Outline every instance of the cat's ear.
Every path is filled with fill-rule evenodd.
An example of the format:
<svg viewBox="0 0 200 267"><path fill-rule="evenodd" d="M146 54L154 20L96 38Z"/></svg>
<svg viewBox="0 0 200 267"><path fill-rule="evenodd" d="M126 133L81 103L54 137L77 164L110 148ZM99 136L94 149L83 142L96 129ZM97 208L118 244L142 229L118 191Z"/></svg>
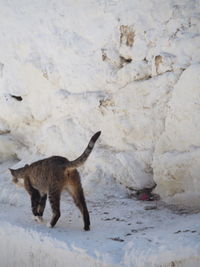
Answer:
<svg viewBox="0 0 200 267"><path fill-rule="evenodd" d="M9 169L12 175L14 175L15 170L14 170L10 168Z"/></svg>

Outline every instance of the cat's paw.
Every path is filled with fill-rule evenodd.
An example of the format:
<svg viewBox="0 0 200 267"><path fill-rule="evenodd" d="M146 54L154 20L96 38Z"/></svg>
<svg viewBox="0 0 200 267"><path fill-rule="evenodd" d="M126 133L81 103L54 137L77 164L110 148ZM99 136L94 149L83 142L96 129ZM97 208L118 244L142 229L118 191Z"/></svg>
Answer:
<svg viewBox="0 0 200 267"><path fill-rule="evenodd" d="M36 221L39 222L43 222L43 218L40 216L36 216Z"/></svg>
<svg viewBox="0 0 200 267"><path fill-rule="evenodd" d="M49 222L45 225L49 228L52 228L52 226L50 222Z"/></svg>
<svg viewBox="0 0 200 267"><path fill-rule="evenodd" d="M90 226L88 225L84 227L85 232L86 231L90 231Z"/></svg>
<svg viewBox="0 0 200 267"><path fill-rule="evenodd" d="M43 218L40 216L33 216L33 220L34 220L38 222L43 222Z"/></svg>

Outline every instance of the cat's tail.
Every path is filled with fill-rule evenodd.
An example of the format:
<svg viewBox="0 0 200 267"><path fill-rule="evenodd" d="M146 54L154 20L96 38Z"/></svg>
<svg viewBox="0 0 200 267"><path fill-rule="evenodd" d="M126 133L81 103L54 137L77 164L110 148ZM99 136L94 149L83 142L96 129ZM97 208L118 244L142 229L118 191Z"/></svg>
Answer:
<svg viewBox="0 0 200 267"><path fill-rule="evenodd" d="M81 156L76 159L72 161L69 161L67 164L66 169L74 169L79 167L84 164L87 159L92 151L95 144L95 143L99 137L101 133L101 131L99 131L93 135L88 144L88 145L84 151L81 155Z"/></svg>

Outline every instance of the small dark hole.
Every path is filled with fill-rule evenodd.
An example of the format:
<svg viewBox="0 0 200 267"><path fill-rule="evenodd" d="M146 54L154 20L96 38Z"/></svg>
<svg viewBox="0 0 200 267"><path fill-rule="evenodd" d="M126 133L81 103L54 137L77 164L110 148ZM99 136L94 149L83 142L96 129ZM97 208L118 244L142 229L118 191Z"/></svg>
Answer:
<svg viewBox="0 0 200 267"><path fill-rule="evenodd" d="M132 59L131 58L124 60L128 63L131 63L132 61Z"/></svg>
<svg viewBox="0 0 200 267"><path fill-rule="evenodd" d="M132 59L131 58L127 58L127 59L122 56L120 56L120 58L122 62L123 63L127 63L127 64L132 62Z"/></svg>
<svg viewBox="0 0 200 267"><path fill-rule="evenodd" d="M22 101L24 99L20 96L11 95L11 97L12 97L18 101Z"/></svg>

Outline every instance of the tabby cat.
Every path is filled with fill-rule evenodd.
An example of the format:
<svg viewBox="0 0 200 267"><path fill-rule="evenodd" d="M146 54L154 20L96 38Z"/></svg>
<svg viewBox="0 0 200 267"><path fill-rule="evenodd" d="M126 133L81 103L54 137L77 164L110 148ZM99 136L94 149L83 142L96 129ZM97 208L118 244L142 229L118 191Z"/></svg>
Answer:
<svg viewBox="0 0 200 267"><path fill-rule="evenodd" d="M17 184L21 177L24 181L24 186L28 193L30 194L31 200L32 213L38 220L42 220L43 213L45 208L47 197L48 196L52 211L53 215L48 227L54 227L58 220L60 216L60 201L61 193L65 188L69 192L78 208L79 208L82 214L84 223L84 227L85 231L90 230L90 220L88 211L81 183L80 176L76 168L84 164L93 149L94 145L101 133L100 131L95 134L91 138L87 147L80 157L75 160L71 161L63 157L59 156L54 156L35 162L31 164L15 170L11 169L10 170L13 177L13 182Z"/></svg>

